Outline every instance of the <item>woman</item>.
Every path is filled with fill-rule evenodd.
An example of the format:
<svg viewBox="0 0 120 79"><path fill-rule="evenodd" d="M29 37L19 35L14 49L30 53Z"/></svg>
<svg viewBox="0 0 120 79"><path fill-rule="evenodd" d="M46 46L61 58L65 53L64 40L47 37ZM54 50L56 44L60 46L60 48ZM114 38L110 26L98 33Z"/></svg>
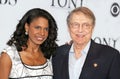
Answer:
<svg viewBox="0 0 120 79"><path fill-rule="evenodd" d="M7 78L14 79L19 79L23 78L28 79L52 79L52 74L53 76L52 69L52 65L50 59L51 56L57 46L56 42L57 36L57 26L55 21L51 14L46 11L42 9L36 8L35 8L28 11L19 22L17 25L16 29L11 38L7 43L8 47L2 51L0 58L0 79L9 79Z"/></svg>

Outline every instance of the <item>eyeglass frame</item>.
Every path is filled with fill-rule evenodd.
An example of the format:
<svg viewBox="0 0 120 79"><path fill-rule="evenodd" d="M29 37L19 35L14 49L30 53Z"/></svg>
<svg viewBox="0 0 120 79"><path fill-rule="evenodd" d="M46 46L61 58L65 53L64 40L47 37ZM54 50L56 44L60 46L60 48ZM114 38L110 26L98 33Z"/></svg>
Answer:
<svg viewBox="0 0 120 79"><path fill-rule="evenodd" d="M72 23L69 23L70 28L72 26L73 29L77 29L80 28L81 25L83 29L88 29L86 30L91 29L89 28L93 25L92 24L86 23L82 23L82 24L76 22Z"/></svg>

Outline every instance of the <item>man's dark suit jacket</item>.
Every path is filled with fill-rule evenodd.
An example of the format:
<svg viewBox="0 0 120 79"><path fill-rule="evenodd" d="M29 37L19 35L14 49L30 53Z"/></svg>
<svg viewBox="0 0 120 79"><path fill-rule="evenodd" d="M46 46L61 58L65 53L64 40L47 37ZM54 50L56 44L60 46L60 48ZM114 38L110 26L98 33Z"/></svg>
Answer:
<svg viewBox="0 0 120 79"><path fill-rule="evenodd" d="M120 55L118 51L108 46L103 45L95 43L92 39L89 51L82 69L82 71L79 77L79 79L120 79ZM69 56L69 52L71 45L64 45L62 46L57 48L56 53L56 54L53 58L52 60L54 76L53 79L69 79L69 69L68 62Z"/></svg>

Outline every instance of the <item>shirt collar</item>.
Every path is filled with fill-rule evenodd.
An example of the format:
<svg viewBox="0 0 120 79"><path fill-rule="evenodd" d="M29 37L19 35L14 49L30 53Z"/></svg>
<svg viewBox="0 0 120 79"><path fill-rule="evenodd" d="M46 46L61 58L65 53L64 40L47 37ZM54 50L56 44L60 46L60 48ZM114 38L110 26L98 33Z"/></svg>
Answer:
<svg viewBox="0 0 120 79"><path fill-rule="evenodd" d="M91 40L90 40L82 51L81 53L83 54L87 54L89 50L91 42ZM73 44L72 45L70 49L70 53L74 53Z"/></svg>

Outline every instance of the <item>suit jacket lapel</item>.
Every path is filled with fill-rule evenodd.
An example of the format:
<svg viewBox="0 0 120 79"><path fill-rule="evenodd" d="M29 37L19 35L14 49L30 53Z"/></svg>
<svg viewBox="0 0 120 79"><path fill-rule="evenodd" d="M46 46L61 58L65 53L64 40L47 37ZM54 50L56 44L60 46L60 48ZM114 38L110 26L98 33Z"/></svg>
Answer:
<svg viewBox="0 0 120 79"><path fill-rule="evenodd" d="M89 68L87 68L92 66L90 66L92 61L92 60L97 58L98 54L97 55L97 51L99 51L99 48L97 44L92 40L91 39L91 43L90 48L88 52L88 54L86 58L85 63L84 63L82 71L80 76L79 79L90 79L89 76Z"/></svg>

